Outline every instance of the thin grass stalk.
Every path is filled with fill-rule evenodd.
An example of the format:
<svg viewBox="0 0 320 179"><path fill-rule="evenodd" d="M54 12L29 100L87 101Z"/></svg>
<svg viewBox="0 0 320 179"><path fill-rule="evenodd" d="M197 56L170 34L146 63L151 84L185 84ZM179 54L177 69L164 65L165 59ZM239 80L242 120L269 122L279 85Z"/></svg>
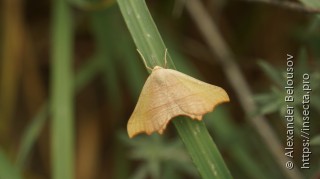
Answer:
<svg viewBox="0 0 320 179"><path fill-rule="evenodd" d="M53 3L53 13L52 36L52 57L51 90L51 112L52 116L50 128L51 130L51 156L52 178L55 179L74 179L74 144L73 105L74 89L73 82L74 82L72 66L73 53L73 33L71 13L67 0L55 0Z"/></svg>

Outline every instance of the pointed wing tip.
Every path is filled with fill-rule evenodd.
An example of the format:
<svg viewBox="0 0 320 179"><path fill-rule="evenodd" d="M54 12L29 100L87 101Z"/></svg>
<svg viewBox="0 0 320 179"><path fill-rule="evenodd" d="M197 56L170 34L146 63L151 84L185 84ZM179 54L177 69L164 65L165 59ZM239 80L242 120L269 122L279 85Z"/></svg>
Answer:
<svg viewBox="0 0 320 179"><path fill-rule="evenodd" d="M218 101L214 104L213 105L211 110L203 114L207 114L206 113L214 111L217 106L224 103L230 102L230 99L227 93L224 91L225 92L225 96L224 96Z"/></svg>
<svg viewBox="0 0 320 179"><path fill-rule="evenodd" d="M134 126L128 124L127 130L129 138L131 139L139 134L144 133L148 135L149 136L156 132L160 134L161 135L163 134L164 130L165 130L167 125L170 120L168 122L158 129L150 129L152 130L144 129L137 129L133 127Z"/></svg>
<svg viewBox="0 0 320 179"><path fill-rule="evenodd" d="M129 138L132 139L135 135L134 134L130 134L128 133Z"/></svg>
<svg viewBox="0 0 320 179"><path fill-rule="evenodd" d="M230 100L229 95L225 92L226 94L224 103L225 102L230 102Z"/></svg>
<svg viewBox="0 0 320 179"><path fill-rule="evenodd" d="M220 103L217 104L219 104L223 103L230 102L230 99L228 95L226 94L225 98L224 96Z"/></svg>
<svg viewBox="0 0 320 179"><path fill-rule="evenodd" d="M230 99L228 94L223 88L219 87L222 93L221 96L222 94L222 98L220 103L218 104L226 102L230 102Z"/></svg>
<svg viewBox="0 0 320 179"><path fill-rule="evenodd" d="M221 97L217 99L218 100L214 102L212 110L208 112L210 112L214 110L215 108L215 107L223 103L230 102L230 99L228 94L223 88L219 87L221 91L220 94L217 94L221 96Z"/></svg>
<svg viewBox="0 0 320 179"><path fill-rule="evenodd" d="M199 114L187 114L186 116L196 120L200 121L202 120L204 115L210 112L213 112L216 108L219 105L225 103L230 102L230 99L228 95L225 90L221 88L223 92L223 96L218 100L213 103L211 107L212 108Z"/></svg>
<svg viewBox="0 0 320 179"><path fill-rule="evenodd" d="M131 139L138 135L139 134L145 132L143 131L133 131L129 129L128 130L128 135L130 139Z"/></svg>

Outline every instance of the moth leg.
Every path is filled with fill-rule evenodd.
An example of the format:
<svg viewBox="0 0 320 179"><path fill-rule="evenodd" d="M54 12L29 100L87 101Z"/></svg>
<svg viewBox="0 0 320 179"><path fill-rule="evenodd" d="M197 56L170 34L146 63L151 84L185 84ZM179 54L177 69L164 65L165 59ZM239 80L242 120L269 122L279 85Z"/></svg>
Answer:
<svg viewBox="0 0 320 179"><path fill-rule="evenodd" d="M165 50L165 56L164 61L165 59L165 63L164 67L167 68L167 47Z"/></svg>
<svg viewBox="0 0 320 179"><path fill-rule="evenodd" d="M146 68L152 71L153 69L148 66L144 57L138 48L137 50L141 57L143 61Z"/></svg>

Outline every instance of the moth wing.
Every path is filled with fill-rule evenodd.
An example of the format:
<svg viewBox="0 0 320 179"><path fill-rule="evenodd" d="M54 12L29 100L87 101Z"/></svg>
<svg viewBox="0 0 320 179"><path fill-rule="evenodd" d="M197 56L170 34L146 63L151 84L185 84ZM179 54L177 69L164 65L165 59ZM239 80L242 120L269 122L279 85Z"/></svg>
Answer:
<svg viewBox="0 0 320 179"><path fill-rule="evenodd" d="M128 132L130 138L139 133L145 132L149 134L156 131L161 134L171 119L177 116L182 115L188 116L194 119L201 120L203 115L213 110L215 106L223 102L229 101L229 98L227 94L222 88L208 84L184 74L174 70L168 69L160 69L151 73L146 82L143 88L134 111L129 120L127 128Z"/></svg>
<svg viewBox="0 0 320 179"><path fill-rule="evenodd" d="M168 108L172 105L167 98L167 94L165 85L163 79L162 81L161 73L158 72L165 69L160 69L151 73L145 83L143 87L136 106L128 122L127 126L127 130L130 138L140 133L147 132L145 133L150 134L155 131L162 133L162 126L167 123L167 120L169 115L166 110Z"/></svg>
<svg viewBox="0 0 320 179"><path fill-rule="evenodd" d="M167 77L168 84L178 84L174 86L174 90L168 90L170 97L178 107L178 108L173 109L177 111L173 112L178 115L185 115L195 119L201 120L203 115L214 110L214 109L218 104L229 101L229 98L225 90L217 86L206 83L189 76L177 71L169 69L165 69L169 72L167 74L171 77Z"/></svg>

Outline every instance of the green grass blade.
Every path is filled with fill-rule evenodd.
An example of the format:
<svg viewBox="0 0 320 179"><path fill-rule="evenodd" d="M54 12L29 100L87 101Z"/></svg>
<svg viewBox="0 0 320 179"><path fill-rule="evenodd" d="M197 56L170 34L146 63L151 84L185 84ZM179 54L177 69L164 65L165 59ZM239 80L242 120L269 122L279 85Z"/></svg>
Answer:
<svg viewBox="0 0 320 179"><path fill-rule="evenodd" d="M73 105L74 89L73 82L74 82L72 69L73 49L73 33L71 13L67 0L55 0L53 3L53 13L52 36L52 59L51 88L51 105L52 118L50 128L51 126L51 156L52 178L55 179L74 179L74 144Z"/></svg>
<svg viewBox="0 0 320 179"><path fill-rule="evenodd" d="M26 129L22 138L20 147L18 152L16 165L21 169L26 161L27 157L30 152L42 129L45 123L49 113L48 111L50 102L45 102L42 106L39 111L33 119ZM102 68L102 64L101 60L96 58L88 59L88 63L84 64L82 68L76 76L75 81L75 88L76 92L78 91L88 84L97 74L101 72Z"/></svg>
<svg viewBox="0 0 320 179"><path fill-rule="evenodd" d="M144 0L131 0L127 1L119 0L118 2L120 9L134 41L137 47L144 57L149 67L153 67L157 65L160 66L164 66L164 57L166 48L162 39L149 12L145 3ZM169 54L167 58L170 67L174 68L174 65L171 59Z"/></svg>
<svg viewBox="0 0 320 179"><path fill-rule="evenodd" d="M181 138L185 144L201 176L206 179L219 178L232 178L232 177L221 156L216 146L208 132L206 127L202 121L194 121L185 117L179 117L179 119L172 120L175 126L178 131ZM149 12L144 0L118 0L118 3L123 16L136 45L143 55L149 67L157 66L164 66L164 53L166 48L162 39ZM169 54L167 58L170 67L175 68Z"/></svg>
<svg viewBox="0 0 320 179"><path fill-rule="evenodd" d="M31 149L39 135L45 123L48 113L48 105L49 104L45 103L32 121L24 133L21 143L21 146L18 153L16 166L17 165L19 169L21 169Z"/></svg>
<svg viewBox="0 0 320 179"><path fill-rule="evenodd" d="M216 145L212 139L204 123L205 122L193 120L185 117L179 117L173 121L179 133L181 138L186 146L200 174L204 179L221 178L225 179L232 178L231 174L226 166L222 157Z"/></svg>
<svg viewBox="0 0 320 179"><path fill-rule="evenodd" d="M17 169L8 159L5 153L1 148L0 150L0 179L22 179L22 177Z"/></svg>

